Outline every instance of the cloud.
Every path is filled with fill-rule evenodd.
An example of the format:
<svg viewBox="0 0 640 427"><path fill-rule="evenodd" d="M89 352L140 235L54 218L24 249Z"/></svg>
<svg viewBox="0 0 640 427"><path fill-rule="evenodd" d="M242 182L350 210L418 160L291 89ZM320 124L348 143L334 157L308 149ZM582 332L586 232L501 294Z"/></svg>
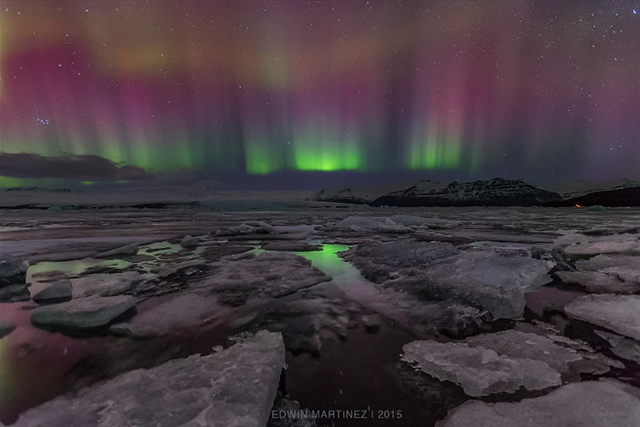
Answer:
<svg viewBox="0 0 640 427"><path fill-rule="evenodd" d="M61 156L45 156L29 153L0 153L0 176L19 178L55 178L85 181L117 181L121 180L136 181L149 181L157 178L154 174L136 166L128 165L119 165L105 158L94 155L75 155L65 154Z"/></svg>

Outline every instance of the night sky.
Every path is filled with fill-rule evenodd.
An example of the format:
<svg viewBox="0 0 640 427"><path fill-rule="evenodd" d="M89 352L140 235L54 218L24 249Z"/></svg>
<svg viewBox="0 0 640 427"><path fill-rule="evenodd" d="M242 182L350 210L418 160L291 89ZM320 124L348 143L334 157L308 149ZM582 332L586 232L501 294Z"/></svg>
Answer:
<svg viewBox="0 0 640 427"><path fill-rule="evenodd" d="M275 188L319 188L328 183L396 180L401 178L452 179L520 178L539 183L572 180L606 181L623 178L640 179L640 0L620 1L313 1L1 1L0 6L0 186L10 186L102 181L138 183L214 179L238 187L268 183Z"/></svg>

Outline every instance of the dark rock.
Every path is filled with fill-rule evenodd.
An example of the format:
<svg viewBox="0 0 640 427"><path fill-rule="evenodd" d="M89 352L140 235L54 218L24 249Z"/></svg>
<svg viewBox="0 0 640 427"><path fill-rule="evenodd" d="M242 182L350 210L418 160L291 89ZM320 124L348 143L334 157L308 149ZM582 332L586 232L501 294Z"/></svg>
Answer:
<svg viewBox="0 0 640 427"><path fill-rule="evenodd" d="M362 322L365 327L367 332L372 333L373 333L377 332L381 325L381 320L379 316L375 314L368 314L370 315L365 315L361 317Z"/></svg>
<svg viewBox="0 0 640 427"><path fill-rule="evenodd" d="M9 303L27 301L31 299L30 293L27 285L9 285L11 286L0 287L0 302Z"/></svg>
<svg viewBox="0 0 640 427"><path fill-rule="evenodd" d="M180 241L180 245L184 248L193 248L198 246L200 242L199 238L188 235L187 235Z"/></svg>
<svg viewBox="0 0 640 427"><path fill-rule="evenodd" d="M28 267L28 262L12 258L7 258L0 261L0 288L6 286L17 284L26 284L26 274Z"/></svg>
<svg viewBox="0 0 640 427"><path fill-rule="evenodd" d="M58 303L71 300L72 298L72 286L70 280L62 280L54 283L33 296L34 301L39 304L49 304Z"/></svg>
<svg viewBox="0 0 640 427"><path fill-rule="evenodd" d="M0 339L10 334L12 331L16 329L16 326L10 322L4 321L0 321Z"/></svg>

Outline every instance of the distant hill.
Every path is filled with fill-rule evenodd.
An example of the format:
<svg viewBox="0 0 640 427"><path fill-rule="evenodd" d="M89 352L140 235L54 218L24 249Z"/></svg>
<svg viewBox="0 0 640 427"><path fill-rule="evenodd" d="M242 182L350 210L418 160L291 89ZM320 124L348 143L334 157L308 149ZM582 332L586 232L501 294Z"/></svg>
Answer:
<svg viewBox="0 0 640 427"><path fill-rule="evenodd" d="M565 199L570 199L583 196L592 193L609 191L629 188L640 187L640 182L627 179L622 179L620 180L602 183L595 183L581 180L563 183L556 185L550 186L546 189L560 194Z"/></svg>
<svg viewBox="0 0 640 427"><path fill-rule="evenodd" d="M18 192L22 191L35 192L60 193L71 193L72 190L67 188L57 188L35 187L11 187L4 190L10 192ZM72 191L77 193L78 191Z"/></svg>
<svg viewBox="0 0 640 427"><path fill-rule="evenodd" d="M322 190L315 195L312 200L366 204L373 206L402 206L406 207L429 206L530 206L543 205L555 202L560 202L564 199L559 194L539 188L520 180L509 180L501 178L495 178L490 180L462 183L456 182L446 183L434 181L415 181L392 186L374 187L349 186L338 188L330 188Z"/></svg>
<svg viewBox="0 0 640 427"><path fill-rule="evenodd" d="M396 184L373 186L349 185L341 187L329 187L322 190L315 194L310 200L321 201L360 204L368 204L385 195L416 186L422 188L443 188L450 184L437 181L421 180L417 181L409 181Z"/></svg>
<svg viewBox="0 0 640 427"><path fill-rule="evenodd" d="M547 204L547 206L557 207L576 206L574 205L585 206L591 206L598 205L610 207L625 207L640 206L640 187L631 187L607 191L602 191L591 193L578 197L567 199L560 202L552 202Z"/></svg>

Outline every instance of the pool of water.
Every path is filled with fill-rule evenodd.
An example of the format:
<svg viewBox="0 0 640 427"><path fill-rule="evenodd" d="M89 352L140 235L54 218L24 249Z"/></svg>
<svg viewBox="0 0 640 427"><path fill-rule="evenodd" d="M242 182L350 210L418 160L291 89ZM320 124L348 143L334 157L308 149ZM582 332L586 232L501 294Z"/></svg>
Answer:
<svg viewBox="0 0 640 427"><path fill-rule="evenodd" d="M114 340L114 337L77 339L57 333L51 333L31 326L30 319L31 311L23 309L32 303L0 303L0 321L9 321L17 327L10 335L0 339L0 422L12 422L20 412L30 407L51 399L70 390L79 378L80 374L69 374L73 367L86 357L101 351L106 343Z"/></svg>
<svg viewBox="0 0 640 427"><path fill-rule="evenodd" d="M537 319L553 325L563 334L568 322L568 318L562 312L564 306L579 297L586 295L588 294L578 287L564 285L557 280L546 285L542 286L531 292L525 293L526 306L525 319Z"/></svg>
<svg viewBox="0 0 640 427"><path fill-rule="evenodd" d="M579 320L571 319L563 313L563 308L572 301L589 293L577 286L566 285L559 281L555 281L525 294L526 303L525 320L539 320L551 324L564 335L572 339L577 339L585 342L598 352L620 362L624 365L624 369L613 369L604 375L630 384L636 387L640 387L640 365L632 361L621 358L611 351L611 345L595 332L606 329ZM584 379L591 379L588 375Z"/></svg>
<svg viewBox="0 0 640 427"><path fill-rule="evenodd" d="M445 403L407 387L401 379L400 357L403 345L417 339L413 333L393 319L379 312L382 324L376 333L368 333L362 324L349 331L345 340L329 340L323 343L319 357L314 357L306 353L297 356L287 353L286 390L292 399L300 401L302 407L312 410L362 410L368 414L367 419L359 421L348 419L317 420L318 426L341 426L432 425L446 414L447 407ZM338 256L339 252L348 250L350 246L326 243L321 251L303 252L297 254L311 260L313 265L332 277L331 281L317 285L315 289L332 298L339 297L375 310L381 297L372 283L365 279L355 267Z"/></svg>

